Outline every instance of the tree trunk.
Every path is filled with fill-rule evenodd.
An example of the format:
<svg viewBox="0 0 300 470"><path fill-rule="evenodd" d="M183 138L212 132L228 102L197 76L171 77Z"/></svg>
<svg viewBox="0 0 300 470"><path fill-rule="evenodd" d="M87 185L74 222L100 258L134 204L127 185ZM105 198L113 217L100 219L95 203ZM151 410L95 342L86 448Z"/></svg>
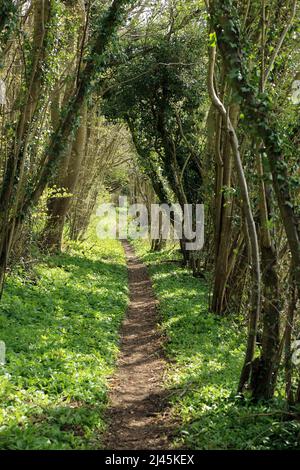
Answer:
<svg viewBox="0 0 300 470"><path fill-rule="evenodd" d="M228 134L224 131L223 136L224 144L222 149L216 149L216 153L220 156L216 158L217 177L216 192L216 197L218 202L216 213L216 226L215 245L216 255L215 264L214 285L212 301L211 307L212 311L218 314L223 314L226 309L225 295L228 279L230 274L229 267L229 259L231 255L232 221L232 217L233 203L232 196L229 191L232 183L232 154ZM239 108L233 105L228 111L232 123L235 128L239 113ZM221 116L223 126L227 126L222 116ZM220 125L217 120L217 130ZM216 142L216 145L220 145L221 143Z"/></svg>
<svg viewBox="0 0 300 470"><path fill-rule="evenodd" d="M258 153L257 157L259 181L260 232L261 260L264 300L262 308L263 329L262 338L262 349L255 373L256 377L252 376L252 381L254 385L252 392L253 396L256 400L261 399L269 399L273 397L275 385L275 370L280 338L280 302L279 281L277 271L277 252L272 241L271 235L268 224L270 219L270 210L271 204L270 191L266 191L266 187L263 178L264 174L260 154Z"/></svg>
<svg viewBox="0 0 300 470"><path fill-rule="evenodd" d="M249 236L248 246L251 259L252 273L252 285L251 308L249 318L249 327L246 354L244 363L241 374L238 390L240 393L249 379L255 351L258 322L260 314L261 302L261 290L260 285L261 281L260 262L258 239L250 201L247 182L245 176L240 153L240 147L236 132L231 122L230 117L224 105L220 100L216 92L214 84L214 74L216 51L216 47L209 47L209 61L208 84L209 94L213 104L214 104L226 123L226 128L229 137L235 165L243 205Z"/></svg>
<svg viewBox="0 0 300 470"><path fill-rule="evenodd" d="M43 235L43 245L50 251L60 252L62 247L63 232L66 216L70 207L74 190L75 190L78 179L81 164L86 146L87 126L87 104L83 103L82 109L80 113L80 124L76 132L75 138L71 148L70 156L67 151L64 159L60 161L60 169L58 172L58 181L56 185L59 192L67 192L66 196L51 197L48 202L48 216ZM65 160L67 160L68 165L65 164Z"/></svg>
<svg viewBox="0 0 300 470"><path fill-rule="evenodd" d="M245 118L251 125L251 131L256 133L256 136L261 138L265 146L271 170L276 198L283 222L293 261L295 281L297 285L298 296L300 292L300 242L299 223L289 185L289 177L286 163L284 157L284 147L280 136L276 129L276 117L271 105L263 96L259 96L258 91L249 83L245 66L240 40L240 28L236 12L229 0L213 0L210 4L210 10L212 23L217 34L218 44L228 71L231 84L236 94L240 99ZM295 10L296 2L293 2L293 13ZM286 26L290 27L290 23Z"/></svg>
<svg viewBox="0 0 300 470"><path fill-rule="evenodd" d="M292 274L293 270L291 268L290 279L289 300L285 332L285 361L284 359L285 375L286 398L289 405L294 405L295 399L292 387L292 372L293 368L292 359L292 334L294 323L294 318L297 306L296 286Z"/></svg>
<svg viewBox="0 0 300 470"><path fill-rule="evenodd" d="M47 35L51 14L51 1L49 0L42 2L35 0L34 5L34 22L32 64L31 74L25 96L23 98L24 105L16 126L16 136L15 141L11 143L3 180L0 197L0 293L2 293L6 268L14 237L14 231L18 225L13 215L18 212L22 203L22 195L24 184L24 169L30 135L30 129L39 101L44 70L43 63L46 51Z"/></svg>

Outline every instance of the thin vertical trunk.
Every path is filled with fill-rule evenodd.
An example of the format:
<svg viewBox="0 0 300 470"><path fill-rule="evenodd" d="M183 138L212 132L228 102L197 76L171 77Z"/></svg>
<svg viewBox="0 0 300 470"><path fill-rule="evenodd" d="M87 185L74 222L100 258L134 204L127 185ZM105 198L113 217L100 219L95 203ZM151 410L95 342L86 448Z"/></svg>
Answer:
<svg viewBox="0 0 300 470"><path fill-rule="evenodd" d="M48 202L48 217L45 229L43 235L43 242L45 247L50 251L61 251L63 234L65 219L71 204L72 198L77 182L86 144L87 126L87 105L85 102L80 113L80 124L76 132L75 138L71 148L70 155L66 154L66 158L61 161L62 169L62 174L59 174L59 184L58 191L67 192L66 196L51 197ZM65 168L65 160L68 160L67 168Z"/></svg>
<svg viewBox="0 0 300 470"><path fill-rule="evenodd" d="M15 141L11 144L4 174L0 197L0 293L2 293L6 268L14 237L14 233L15 229L18 225L15 219L15 215L18 211L21 204L22 190L24 183L24 170L28 145L30 137L30 129L33 119L34 114L38 106L44 72L43 62L45 58L47 33L51 16L51 0L35 0L34 5L34 21L33 44L32 66L26 93L24 97L24 105L19 118L16 128L16 136Z"/></svg>
<svg viewBox="0 0 300 470"><path fill-rule="evenodd" d="M251 302L251 308L249 320L249 328L247 346L244 364L241 374L238 390L240 393L248 381L250 376L252 363L254 356L258 323L261 305L261 294L260 285L261 281L260 262L258 239L250 201L249 196L247 182L245 176L240 154L240 145L234 128L231 122L230 117L223 104L220 100L216 92L214 85L214 74L216 50L215 47L209 47L209 60L208 89L212 102L223 117L230 140L241 196L243 203L243 208L248 228L249 236L249 251L251 255L251 259L253 286Z"/></svg>
<svg viewBox="0 0 300 470"><path fill-rule="evenodd" d="M285 332L285 346L284 357L285 377L285 381L286 397L287 401L290 405L294 404L295 400L294 394L292 388L292 372L293 368L292 361L292 348L291 344L292 340L292 334L294 322L294 318L297 306L296 286L292 274L293 270L291 269L290 277L289 300Z"/></svg>
<svg viewBox="0 0 300 470"><path fill-rule="evenodd" d="M254 399L269 399L273 397L277 373L276 375L277 360L280 338L280 302L279 281L277 271L277 252L273 242L269 226L269 222L271 218L270 208L272 208L271 191L264 179L264 171L262 163L261 149L258 144L256 154L257 168L257 172L259 179L259 203L260 225L260 237L261 259L264 300L262 307L263 330L261 343L262 345L261 354L258 360L255 374L252 378L253 388L252 393ZM266 37L266 1L262 0L261 29L261 69L260 92L264 94L265 86L265 59Z"/></svg>
<svg viewBox="0 0 300 470"><path fill-rule="evenodd" d="M255 373L256 377L251 378L254 385L255 384L252 392L255 399L271 399L274 393L275 383L275 374L276 360L279 346L280 322L280 303L279 280L277 272L277 252L272 239L269 227L269 222L271 215L269 212L271 205L270 191L266 191L266 184L264 181L264 174L261 160L261 156L258 151L257 156L257 163L259 179L259 201L260 223L260 236L261 258L262 274L264 301L262 307L263 333L262 331L262 349Z"/></svg>
<svg viewBox="0 0 300 470"><path fill-rule="evenodd" d="M217 192L216 196L218 203L217 202L216 225L216 230L218 230L216 237L216 244L215 248L216 252L214 283L212 302L211 307L212 311L218 314L222 314L226 309L225 295L228 279L230 274L229 267L229 259L231 254L232 222L232 196L230 193L230 189L232 182L232 154L230 146L230 140L227 132L224 132L224 141L223 150L216 150L221 158L222 166L217 157L217 179L218 181L216 190ZM231 106L228 112L231 122L235 128L239 113L239 109L235 106ZM222 125L227 126L222 115ZM217 130L221 123L217 123Z"/></svg>
<svg viewBox="0 0 300 470"><path fill-rule="evenodd" d="M241 107L245 114L246 119L251 123L251 128L264 143L271 170L273 185L293 260L294 274L299 296L300 288L300 236L297 213L288 182L289 178L287 167L284 157L284 147L280 135L276 130L276 116L273 111L272 106L265 98L261 97L249 82L240 41L240 27L236 13L229 0L213 0L210 4L212 23L217 34L218 44L228 71L234 69L234 74L229 75L231 84L241 103ZM277 55L285 37L290 28L295 16L296 0L293 3L291 17L287 24L271 59L271 63L275 63L273 59ZM270 73L270 63L264 78Z"/></svg>

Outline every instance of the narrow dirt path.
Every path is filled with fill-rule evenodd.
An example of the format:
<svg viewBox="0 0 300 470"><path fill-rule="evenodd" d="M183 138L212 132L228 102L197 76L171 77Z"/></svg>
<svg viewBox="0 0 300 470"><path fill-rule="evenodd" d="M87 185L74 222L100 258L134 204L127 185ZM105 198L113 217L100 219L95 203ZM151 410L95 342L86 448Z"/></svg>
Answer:
<svg viewBox="0 0 300 470"><path fill-rule="evenodd" d="M124 242L124 247L127 259L129 275L130 305L121 332L121 351L116 374L111 383L110 404L107 415L110 426L104 444L104 449L115 450L166 449L170 448L170 437L172 429L167 411L167 407L163 385L163 376L166 365L162 349L162 339L157 330L157 313L156 302L146 268L135 255L133 249L128 242Z"/></svg>

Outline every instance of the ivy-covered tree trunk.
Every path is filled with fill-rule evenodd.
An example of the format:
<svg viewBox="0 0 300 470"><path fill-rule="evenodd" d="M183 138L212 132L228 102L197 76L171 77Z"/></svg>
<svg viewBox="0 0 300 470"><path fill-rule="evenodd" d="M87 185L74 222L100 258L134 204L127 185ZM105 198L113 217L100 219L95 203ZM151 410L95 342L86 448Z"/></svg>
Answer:
<svg viewBox="0 0 300 470"><path fill-rule="evenodd" d="M262 319L263 326L261 344L261 354L257 361L256 372L252 371L252 394L255 399L269 399L273 397L275 386L280 337L280 297L277 256L277 252L269 226L271 218L271 213L272 201L270 188L265 187L269 184L264 181L264 173L261 159L261 155L257 153L257 171L259 178L259 215L261 260L263 288Z"/></svg>
<svg viewBox="0 0 300 470"><path fill-rule="evenodd" d="M248 382L251 372L251 367L255 352L256 338L261 307L261 283L260 258L257 232L250 200L248 186L241 158L240 149L240 145L236 131L231 121L229 113L220 99L215 88L215 82L214 77L216 54L216 44L211 44L209 48L209 58L208 87L210 98L226 124L226 131L228 135L234 159L235 168L244 212L248 235L248 249L252 271L252 292L249 319L249 323L247 345L244 363L241 374L238 391L243 391L244 385Z"/></svg>
<svg viewBox="0 0 300 470"><path fill-rule="evenodd" d="M255 399L269 399L273 397L275 385L276 376L275 372L277 367L279 342L280 314L280 304L279 281L276 269L277 258L275 248L271 247L261 246L262 260L262 273L264 300L262 308L262 315L263 329L261 343L262 350L255 369L252 373L252 394Z"/></svg>
<svg viewBox="0 0 300 470"><path fill-rule="evenodd" d="M231 0L214 0L210 3L212 24L216 32L218 44L226 67L231 85L239 101L246 120L249 124L249 130L263 141L268 158L272 175L272 180L278 205L282 218L287 238L294 264L294 274L298 289L300 292L300 242L299 223L290 189L287 165L284 158L284 148L280 134L276 129L276 116L272 109L272 105L265 94L260 94L249 81L245 61L245 53L242 49L237 9Z"/></svg>
<svg viewBox="0 0 300 470"><path fill-rule="evenodd" d="M3 179L0 195L0 291L2 291L5 272L8 259L12 245L16 228L15 214L19 211L22 204L22 199L24 191L24 174L27 151L30 139L31 127L34 119L34 115L38 108L40 97L43 79L45 75L45 66L44 62L47 54L47 40L49 32L52 12L51 5L51 0L47 0L41 3L39 0L35 0L33 5L34 11L34 27L32 45L32 58L31 73L27 80L27 88L20 98L23 105L17 122L15 128L15 137L14 141L10 142L8 156Z"/></svg>
<svg viewBox="0 0 300 470"><path fill-rule="evenodd" d="M81 164L86 145L87 123L87 104L83 102L83 107L80 113L80 124L76 131L75 139L71 147L70 155L68 159L68 164L66 168L63 160L61 161L62 167L57 176L56 190L63 195L53 196L48 200L48 213L46 225L43 235L43 245L50 251L60 252L62 247L63 232L66 216L70 207L74 191L77 183Z"/></svg>
<svg viewBox="0 0 300 470"><path fill-rule="evenodd" d="M225 1L215 0L211 3L211 12L212 24L217 34L217 40L232 88L244 114L246 122L248 121L254 138L262 140L268 159L272 175L272 180L276 196L286 233L294 265L294 275L299 290L300 282L300 244L299 223L293 203L293 199L290 191L288 170L284 157L284 149L279 133L276 129L276 118L272 109L272 105L264 93L257 89L250 83L247 72L245 53L242 49L237 9L230 0ZM252 379L253 392L254 398L269 398L273 395L274 383L273 373L278 350L279 332L278 280L275 267L276 257L271 244L263 242L262 247L266 301L263 320L264 326L262 350L261 358L257 360Z"/></svg>

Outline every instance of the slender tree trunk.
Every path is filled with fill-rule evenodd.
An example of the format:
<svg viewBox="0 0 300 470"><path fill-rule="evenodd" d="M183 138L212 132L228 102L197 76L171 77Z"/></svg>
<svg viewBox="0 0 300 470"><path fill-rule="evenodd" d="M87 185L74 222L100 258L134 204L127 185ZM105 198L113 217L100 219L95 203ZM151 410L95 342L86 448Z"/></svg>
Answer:
<svg viewBox="0 0 300 470"><path fill-rule="evenodd" d="M285 369L286 395L287 402L291 405L294 405L295 399L292 387L292 372L293 368L292 359L292 348L291 344L292 340L292 334L294 322L294 318L297 306L296 286L293 277L293 269L291 269L290 277L289 300L287 316L286 320L285 337L284 365Z"/></svg>
<svg viewBox="0 0 300 470"><path fill-rule="evenodd" d="M252 392L255 399L269 399L273 397L277 375L275 370L280 340L280 302L279 281L277 271L277 252L271 234L269 223L271 216L270 211L272 206L271 193L271 189L264 180L264 173L261 154L261 148L258 144L256 154L257 168L257 172L259 179L259 202L260 224L260 237L261 259L264 301L262 307L263 330L261 343L262 347L261 354L257 364L256 377L252 377L252 382L254 385ZM265 84L265 60L266 38L266 1L262 0L261 29L261 69L260 92L264 94Z"/></svg>
<svg viewBox="0 0 300 470"><path fill-rule="evenodd" d="M254 385L252 393L255 399L269 399L273 397L275 385L275 370L280 338L280 300L279 281L277 271L277 252L271 237L269 226L270 215L269 210L271 206L270 191L266 191L265 183L263 178L264 174L261 160L261 156L258 152L257 157L257 163L259 179L259 198L260 220L260 237L261 257L262 275L264 299L262 310L263 329L261 342L262 346L261 354L256 369L256 377L251 378Z"/></svg>
<svg viewBox="0 0 300 470"><path fill-rule="evenodd" d="M43 67L43 62L45 58L46 50L47 33L51 16L51 0L35 0L34 5L34 21L33 44L32 67L27 90L25 96L23 97L24 103L16 128L16 136L15 140L10 147L1 190L0 195L0 289L2 293L6 268L14 237L14 231L18 225L15 219L15 215L19 210L21 204L22 194L24 183L24 169L30 135L30 129L33 119L34 114L38 106L44 72Z"/></svg>
<svg viewBox="0 0 300 470"><path fill-rule="evenodd" d="M217 34L218 44L228 71L235 71L229 76L231 85L241 102L241 107L245 115L245 119L251 123L251 129L264 143L270 166L273 180L273 184L279 209L281 214L293 261L295 281L297 285L298 295L300 291L300 242L299 223L289 185L289 179L287 167L284 157L284 148L279 134L276 130L276 116L273 112L271 104L261 97L249 82L244 62L244 55L241 47L240 34L240 28L237 16L237 11L229 0L211 0L210 9L212 24ZM295 15L296 1L293 2L291 20L286 27L278 45L280 47ZM279 53L276 47L275 53Z"/></svg>
<svg viewBox="0 0 300 470"><path fill-rule="evenodd" d="M62 172L58 171L58 176L59 180L57 186L59 192L67 192L66 196L51 197L48 202L48 217L45 229L43 235L43 245L50 251L61 251L64 225L66 216L70 207L73 195L78 179L80 169L86 145L87 125L87 104L83 103L82 109L80 113L80 124L77 130L70 154L68 158L68 165L66 171L65 170L64 158L61 162Z"/></svg>
<svg viewBox="0 0 300 470"><path fill-rule="evenodd" d="M226 309L225 295L228 279L230 274L229 267L229 259L231 254L232 220L233 201L230 191L232 180L232 154L230 146L230 140L227 132L225 132L223 150L217 150L222 163L217 161L217 182L216 195L218 203L217 212L216 229L220 231L216 235L216 244L215 248L216 252L214 284L211 310L218 314L222 314ZM231 122L235 128L239 113L238 107L232 106L228 111ZM222 116L222 125L227 126Z"/></svg>
<svg viewBox="0 0 300 470"><path fill-rule="evenodd" d="M217 95L214 85L214 74L216 51L216 47L209 47L209 62L208 85L209 92L212 102L216 107L222 116L225 122L230 141L234 159L241 196L243 201L243 208L248 228L249 236L249 250L251 258L253 285L251 304L251 309L249 321L249 328L247 346L244 365L241 374L238 390L240 393L248 381L250 376L252 363L254 356L258 323L261 305L261 290L260 286L261 282L260 263L258 240L255 224L248 192L248 188L241 160L240 152L240 148L237 136L227 111Z"/></svg>

